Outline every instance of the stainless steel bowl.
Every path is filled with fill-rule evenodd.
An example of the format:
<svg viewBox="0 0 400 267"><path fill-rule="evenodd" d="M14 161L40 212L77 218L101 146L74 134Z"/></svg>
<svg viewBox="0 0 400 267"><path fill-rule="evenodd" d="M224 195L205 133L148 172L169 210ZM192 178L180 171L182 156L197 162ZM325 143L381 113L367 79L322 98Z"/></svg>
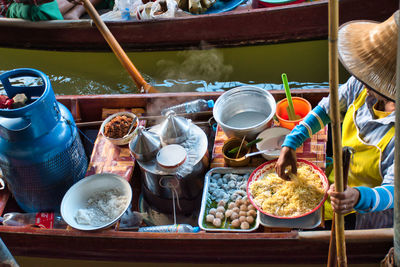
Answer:
<svg viewBox="0 0 400 267"><path fill-rule="evenodd" d="M274 98L267 90L253 86L242 86L230 90L221 95L217 100L213 109L213 116L222 129L228 137L236 137L241 138L245 135L247 140L252 140L261 132L265 129L271 127L276 108L276 102Z"/></svg>

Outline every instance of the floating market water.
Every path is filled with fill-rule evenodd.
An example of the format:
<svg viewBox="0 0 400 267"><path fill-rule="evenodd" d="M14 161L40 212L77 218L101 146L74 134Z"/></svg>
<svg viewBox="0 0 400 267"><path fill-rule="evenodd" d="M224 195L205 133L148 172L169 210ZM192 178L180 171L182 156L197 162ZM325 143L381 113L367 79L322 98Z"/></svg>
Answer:
<svg viewBox="0 0 400 267"><path fill-rule="evenodd" d="M161 92L176 92L213 91L227 90L242 85L257 85L270 90L282 89L281 74L286 73L290 81L290 88L328 88L329 75L328 66L328 44L326 40L282 44L218 49L151 52L131 52L127 53L132 62L147 81ZM112 94L137 93L137 88L129 75L112 52L64 52L31 50L0 48L0 73L6 71L17 68L32 68L40 70L49 76L56 94ZM340 66L339 83L345 82L350 75Z"/></svg>

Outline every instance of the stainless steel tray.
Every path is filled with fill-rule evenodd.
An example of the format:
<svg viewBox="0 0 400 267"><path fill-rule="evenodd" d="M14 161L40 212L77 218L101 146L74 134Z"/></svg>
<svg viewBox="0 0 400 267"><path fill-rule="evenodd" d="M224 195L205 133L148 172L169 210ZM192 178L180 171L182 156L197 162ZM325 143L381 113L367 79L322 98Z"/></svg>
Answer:
<svg viewBox="0 0 400 267"><path fill-rule="evenodd" d="M205 221L205 216L207 211L207 204L209 200L209 186L210 180L213 174L217 173L222 174L232 173L242 175L249 173L249 174L256 168L238 168L222 167L218 167L210 170L206 173L205 177L203 193L202 197L201 208L198 219L198 224L201 229L207 231L230 232L250 232L255 230L259 227L260 221L260 214L257 210L257 215L255 219L254 225L251 225L249 229L245 229L229 228L229 224L227 228L217 228L213 226L209 226Z"/></svg>
<svg viewBox="0 0 400 267"><path fill-rule="evenodd" d="M274 228L284 228L307 229L312 229L318 227L321 223L321 213L322 207L320 208L314 212L303 217L291 219L282 219L269 216L262 213L260 213L260 224L266 227Z"/></svg>

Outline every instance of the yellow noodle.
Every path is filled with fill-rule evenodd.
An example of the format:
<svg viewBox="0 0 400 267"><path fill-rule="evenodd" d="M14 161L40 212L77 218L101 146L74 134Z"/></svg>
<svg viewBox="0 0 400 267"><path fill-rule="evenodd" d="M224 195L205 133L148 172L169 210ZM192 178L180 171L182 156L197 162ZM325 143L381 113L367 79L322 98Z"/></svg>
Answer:
<svg viewBox="0 0 400 267"><path fill-rule="evenodd" d="M273 169L266 172L263 177L251 183L249 188L255 204L267 213L278 216L288 217L297 216L309 212L317 206L323 198L325 191L319 175L312 167L304 163L298 163L297 175L290 174L290 181L286 181L280 178Z"/></svg>

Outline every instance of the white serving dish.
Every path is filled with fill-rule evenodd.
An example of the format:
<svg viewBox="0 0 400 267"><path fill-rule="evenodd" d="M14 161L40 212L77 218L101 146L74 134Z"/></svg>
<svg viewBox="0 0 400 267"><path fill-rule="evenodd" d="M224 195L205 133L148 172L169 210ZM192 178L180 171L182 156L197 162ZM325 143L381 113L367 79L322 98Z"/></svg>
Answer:
<svg viewBox="0 0 400 267"><path fill-rule="evenodd" d="M262 155L265 159L270 160L278 158L280 154L281 146L283 142L285 137L291 132L289 129L281 127L274 127L266 129L257 136L257 139L262 138L262 141L258 142L256 146L259 151L264 150L271 150L262 154Z"/></svg>
<svg viewBox="0 0 400 267"><path fill-rule="evenodd" d="M132 198L132 190L130 184L123 178L115 174L109 173L100 173L102 174L97 174L86 177L76 183L67 191L62 200L61 207L60 209L62 217L67 224L76 229L81 230L96 230L106 228L116 223L128 208ZM99 193L110 189L116 189L129 199L128 200L125 207L117 217L110 221L99 226L80 224L76 221L75 217L79 209L85 209L88 204L88 199Z"/></svg>
<svg viewBox="0 0 400 267"><path fill-rule="evenodd" d="M248 229L232 228L217 228L209 226L205 221L205 215L207 211L207 202L209 199L209 185L211 177L214 173L219 173L223 175L227 173L232 173L236 174L243 175L247 173L251 174L254 168L240 168L222 167L218 167L210 170L205 174L204 188L202 197L201 208L198 219L198 224L201 229L206 231L225 232L250 232L255 230L259 227L260 221L260 214L257 210L257 215L255 219L254 225Z"/></svg>

